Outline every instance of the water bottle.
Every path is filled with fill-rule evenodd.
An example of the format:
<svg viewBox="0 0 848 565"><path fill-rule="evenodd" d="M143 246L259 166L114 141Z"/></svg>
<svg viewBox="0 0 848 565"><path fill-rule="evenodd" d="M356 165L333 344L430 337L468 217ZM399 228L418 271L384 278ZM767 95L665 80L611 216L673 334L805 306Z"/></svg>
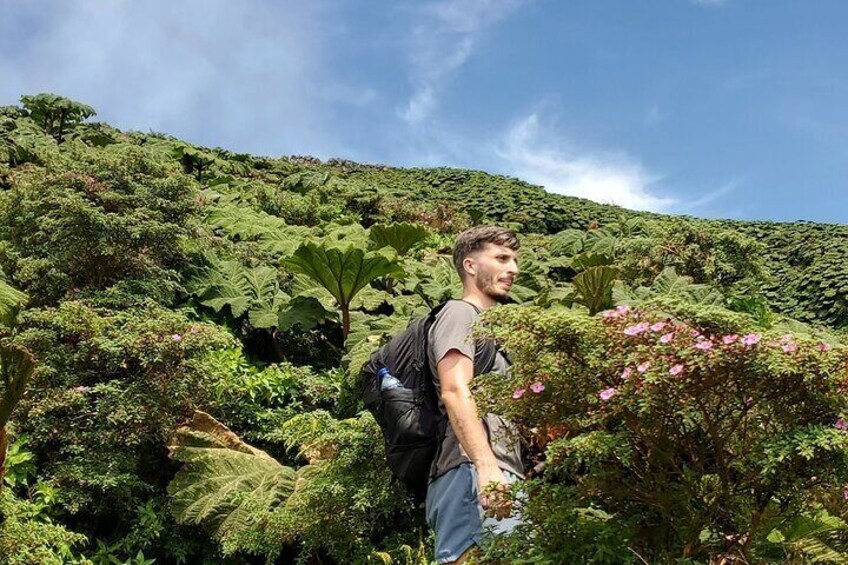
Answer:
<svg viewBox="0 0 848 565"><path fill-rule="evenodd" d="M403 388L403 384L394 376L388 368L384 367L378 371L377 375L380 380L380 387L381 391L393 390L399 388Z"/></svg>

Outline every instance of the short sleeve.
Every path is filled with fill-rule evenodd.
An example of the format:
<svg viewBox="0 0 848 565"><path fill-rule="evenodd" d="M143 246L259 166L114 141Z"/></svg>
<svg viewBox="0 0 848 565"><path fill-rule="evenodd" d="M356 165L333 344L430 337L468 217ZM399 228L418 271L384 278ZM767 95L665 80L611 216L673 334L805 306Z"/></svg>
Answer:
<svg viewBox="0 0 848 565"><path fill-rule="evenodd" d="M472 328L477 318L477 314L473 306L459 301L454 301L445 306L438 316L430 331L430 345L433 356L433 363L435 367L451 349L455 349L468 357L473 361L475 353L475 342L470 338Z"/></svg>

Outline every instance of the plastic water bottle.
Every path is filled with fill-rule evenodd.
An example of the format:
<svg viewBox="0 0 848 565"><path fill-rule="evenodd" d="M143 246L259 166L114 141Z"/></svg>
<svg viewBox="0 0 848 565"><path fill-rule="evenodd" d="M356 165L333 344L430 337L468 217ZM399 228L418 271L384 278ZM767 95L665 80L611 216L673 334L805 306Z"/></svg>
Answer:
<svg viewBox="0 0 848 565"><path fill-rule="evenodd" d="M380 387L381 391L393 390L399 388L403 388L403 384L394 376L388 368L384 367L378 371L377 375L381 382Z"/></svg>

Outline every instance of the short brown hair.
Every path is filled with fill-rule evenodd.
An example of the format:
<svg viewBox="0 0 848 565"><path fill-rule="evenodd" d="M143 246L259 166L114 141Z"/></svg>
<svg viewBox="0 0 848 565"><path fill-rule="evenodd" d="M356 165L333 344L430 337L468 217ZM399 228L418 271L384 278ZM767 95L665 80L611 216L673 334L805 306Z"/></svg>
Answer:
<svg viewBox="0 0 848 565"><path fill-rule="evenodd" d="M461 280L465 278L463 262L470 254L483 249L490 243L504 246L517 252L520 247L520 243L515 233L511 230L496 226L481 225L473 227L459 234L453 252L453 261Z"/></svg>

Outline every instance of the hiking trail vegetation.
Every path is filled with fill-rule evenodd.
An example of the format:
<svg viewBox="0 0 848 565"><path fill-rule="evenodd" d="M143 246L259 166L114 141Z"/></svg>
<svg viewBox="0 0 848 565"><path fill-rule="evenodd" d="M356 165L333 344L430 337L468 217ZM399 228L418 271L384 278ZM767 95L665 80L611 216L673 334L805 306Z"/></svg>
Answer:
<svg viewBox="0 0 848 565"><path fill-rule="evenodd" d="M449 255L456 233L487 222L519 232L521 273L512 291L515 303L485 312L478 330L501 341L515 361L511 380L484 375L475 385L480 405L515 420L527 446L527 467L538 470L525 486L527 525L489 545L480 559L486 563L583 564L848 563L848 225L704 220L644 213L553 194L517 179L455 168L408 169L305 157L263 157L201 147L158 133L123 132L93 119L95 109L60 96L39 93L0 110L0 564L339 563L428 564L433 545L419 510L387 471L379 428L360 403L358 372L374 350L413 320L462 290Z"/></svg>

